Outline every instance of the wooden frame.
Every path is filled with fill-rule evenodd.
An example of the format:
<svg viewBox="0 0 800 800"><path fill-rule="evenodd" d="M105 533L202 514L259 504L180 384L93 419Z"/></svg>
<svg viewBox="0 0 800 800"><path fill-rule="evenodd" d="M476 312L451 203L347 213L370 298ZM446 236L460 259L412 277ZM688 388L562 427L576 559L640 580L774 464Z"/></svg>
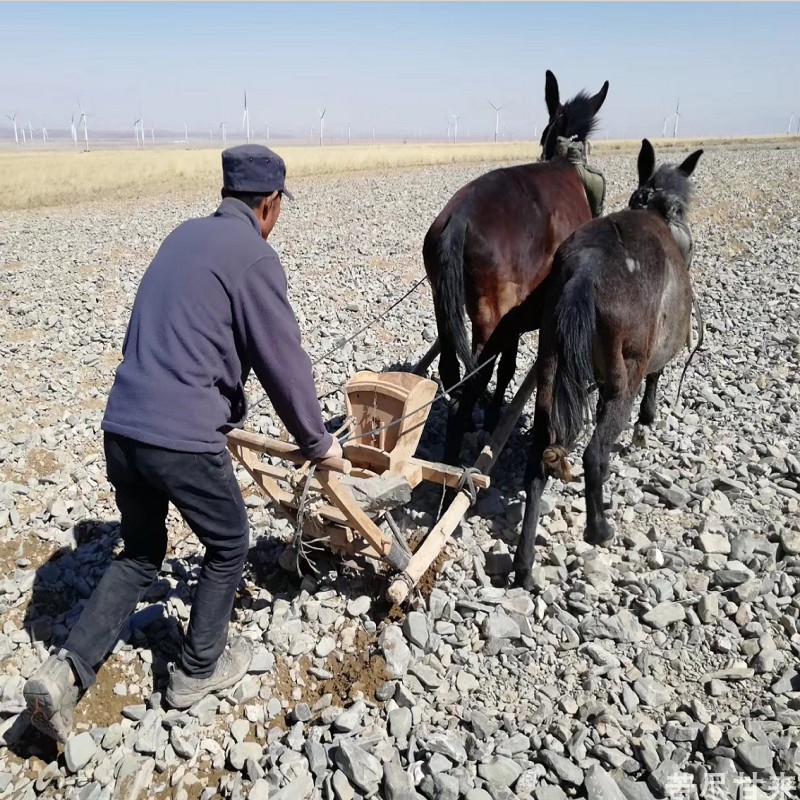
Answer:
<svg viewBox="0 0 800 800"><path fill-rule="evenodd" d="M317 463L309 488L322 497L313 507L314 524L305 525L303 533L312 538L325 538L334 552L365 555L385 560L395 573L386 594L391 603L402 603L443 549L473 500L466 488L459 493L413 554L380 528L383 511L370 515L361 509L342 477L349 474L367 479L388 476L403 476L412 489L424 481L459 488L467 475L476 491L490 486L489 474L535 386L534 364L490 440L470 470L424 460L414 457L437 387L433 381L411 373L393 372L380 374L366 371L358 373L346 384L346 411L352 429L343 447L344 459L331 459ZM235 429L228 434L228 448L253 479L257 486L296 522L302 490L308 480L308 463L295 445L250 432ZM265 455L300 467L277 466L264 461Z"/></svg>

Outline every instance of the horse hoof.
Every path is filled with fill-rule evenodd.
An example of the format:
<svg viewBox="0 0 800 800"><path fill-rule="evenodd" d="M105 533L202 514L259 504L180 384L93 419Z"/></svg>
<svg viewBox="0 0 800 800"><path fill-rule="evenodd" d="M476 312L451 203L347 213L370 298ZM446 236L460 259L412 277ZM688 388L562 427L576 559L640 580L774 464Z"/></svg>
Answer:
<svg viewBox="0 0 800 800"><path fill-rule="evenodd" d="M536 588L536 587L531 570L516 570L514 579L512 584L514 588L521 588L528 592L533 592Z"/></svg>
<svg viewBox="0 0 800 800"><path fill-rule="evenodd" d="M613 543L615 536L614 532L608 524L604 523L595 530L587 529L584 539L588 544L597 547L610 547Z"/></svg>

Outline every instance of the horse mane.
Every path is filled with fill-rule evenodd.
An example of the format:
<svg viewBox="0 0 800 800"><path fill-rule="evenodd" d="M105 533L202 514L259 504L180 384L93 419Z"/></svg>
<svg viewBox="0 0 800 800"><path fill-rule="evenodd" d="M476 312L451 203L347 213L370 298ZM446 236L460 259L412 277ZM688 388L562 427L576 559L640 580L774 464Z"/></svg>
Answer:
<svg viewBox="0 0 800 800"><path fill-rule="evenodd" d="M629 208L646 208L657 212L669 220L676 218L683 218L686 214L693 192L693 187L688 177L675 164L661 164L645 185L634 191L629 203Z"/></svg>
<svg viewBox="0 0 800 800"><path fill-rule="evenodd" d="M586 90L581 90L563 106L567 122L565 134L566 138L575 137L584 142L597 127L598 121L592 110L591 102L592 97Z"/></svg>

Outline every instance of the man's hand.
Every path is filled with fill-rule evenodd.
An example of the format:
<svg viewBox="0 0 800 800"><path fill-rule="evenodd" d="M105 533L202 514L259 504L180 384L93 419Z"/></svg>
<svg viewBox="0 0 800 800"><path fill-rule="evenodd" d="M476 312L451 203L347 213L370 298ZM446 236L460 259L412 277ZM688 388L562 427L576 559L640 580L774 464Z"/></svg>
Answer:
<svg viewBox="0 0 800 800"><path fill-rule="evenodd" d="M343 458L343 453L342 448L337 438L333 436L333 440L331 445L324 455L322 456L320 460L323 461L329 458Z"/></svg>

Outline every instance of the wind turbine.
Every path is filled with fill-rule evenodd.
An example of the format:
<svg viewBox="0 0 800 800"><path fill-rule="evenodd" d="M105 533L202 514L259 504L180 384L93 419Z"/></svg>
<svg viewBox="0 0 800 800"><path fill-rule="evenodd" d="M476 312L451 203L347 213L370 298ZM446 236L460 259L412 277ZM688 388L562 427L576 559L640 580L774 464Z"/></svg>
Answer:
<svg viewBox="0 0 800 800"><path fill-rule="evenodd" d="M351 143L351 124L348 120L347 127L347 137L348 145L352 144Z"/></svg>
<svg viewBox="0 0 800 800"><path fill-rule="evenodd" d="M77 149L77 142L78 138L77 136L77 132L74 121L74 112L71 113L70 127L71 137L72 137L74 149Z"/></svg>
<svg viewBox="0 0 800 800"><path fill-rule="evenodd" d="M220 123L219 130L220 130L223 144L223 147L226 143L226 121L225 123L224 121Z"/></svg>
<svg viewBox="0 0 800 800"><path fill-rule="evenodd" d="M326 108L320 111L318 110L320 121L320 125L319 142L320 146L323 146L324 128L324 117L326 112Z"/></svg>
<svg viewBox="0 0 800 800"><path fill-rule="evenodd" d="M154 126L151 122L151 139L153 143L155 142L154 127Z"/></svg>
<svg viewBox="0 0 800 800"><path fill-rule="evenodd" d="M270 142L270 126L268 122L266 124L266 138L267 146L269 146Z"/></svg>
<svg viewBox="0 0 800 800"><path fill-rule="evenodd" d="M82 121L84 129L85 147L85 152L89 152L89 141L88 134L87 119L88 115L84 111L81 104L78 98L78 103L81 114L78 125L79 128Z"/></svg>
<svg viewBox="0 0 800 800"><path fill-rule="evenodd" d="M445 113L445 118L447 122L446 141L449 142L452 123L449 116Z"/></svg>
<svg viewBox="0 0 800 800"><path fill-rule="evenodd" d="M6 115L7 117L12 123L17 149L20 147L19 142L19 138L17 125L16 120L17 113L16 112L12 115Z"/></svg>
<svg viewBox="0 0 800 800"><path fill-rule="evenodd" d="M450 112L451 116L453 117L454 123L454 144L458 143L457 142L458 130L458 121L461 117L461 115L456 116Z"/></svg>
<svg viewBox="0 0 800 800"><path fill-rule="evenodd" d="M45 142L49 141L49 138L46 127L42 126L42 134L43 142Z"/></svg>
<svg viewBox="0 0 800 800"><path fill-rule="evenodd" d="M243 120L242 127L246 134L246 140L248 144L250 141L250 137L249 114L247 104L246 89L244 95L244 107Z"/></svg>
<svg viewBox="0 0 800 800"><path fill-rule="evenodd" d="M29 120L28 127L29 133L29 137L32 144L34 137L34 131L32 127L32 124Z"/></svg>
<svg viewBox="0 0 800 800"><path fill-rule="evenodd" d="M662 138L666 138L666 130L667 124L669 117L665 115L663 122Z"/></svg>
<svg viewBox="0 0 800 800"><path fill-rule="evenodd" d="M500 112L504 106L497 106L489 100L488 102L491 107L495 110L496 114L496 121L494 137L495 144L498 140L499 126Z"/></svg>
<svg viewBox="0 0 800 800"><path fill-rule="evenodd" d="M24 124L20 124L20 128L22 135L23 141L23 145L27 145L27 141L26 134Z"/></svg>
<svg viewBox="0 0 800 800"><path fill-rule="evenodd" d="M676 138L677 134L678 126L678 120L684 116L679 112L679 98L677 99L675 112L666 119L674 119L673 138Z"/></svg>
<svg viewBox="0 0 800 800"><path fill-rule="evenodd" d="M138 148L139 142L139 125L141 122L141 116L134 121L134 127L135 141ZM143 135L142 138L143 140Z"/></svg>
<svg viewBox="0 0 800 800"><path fill-rule="evenodd" d="M787 135L790 135L795 115L795 112L793 112L790 117L789 123L787 129Z"/></svg>
<svg viewBox="0 0 800 800"><path fill-rule="evenodd" d="M184 142L188 144L188 129L187 124L188 123L184 122L185 136Z"/></svg>

